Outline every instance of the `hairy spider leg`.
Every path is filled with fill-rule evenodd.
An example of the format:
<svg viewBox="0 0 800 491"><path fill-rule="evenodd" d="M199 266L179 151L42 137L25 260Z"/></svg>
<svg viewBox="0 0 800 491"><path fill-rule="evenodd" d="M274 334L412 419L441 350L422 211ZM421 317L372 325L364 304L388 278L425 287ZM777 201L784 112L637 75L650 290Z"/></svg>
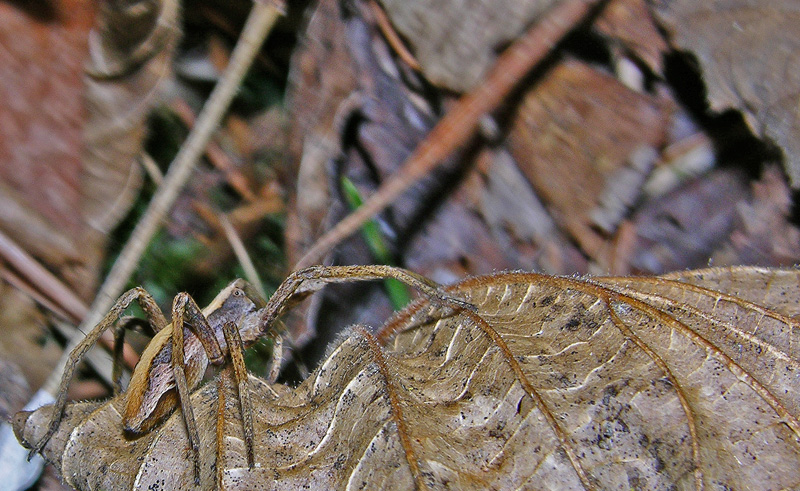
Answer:
<svg viewBox="0 0 800 491"><path fill-rule="evenodd" d="M186 324L189 329L201 342L211 363L215 365L222 365L229 356L233 366L239 394L239 401L243 419L248 460L248 464L252 468L254 464L253 438L254 430L250 394L247 388L247 372L244 361L242 340L237 325L231 321L223 321L222 328L227 347L227 353L220 345L214 330L197 304L187 293L176 295L173 306L172 357L171 362L177 390L194 458L195 482L199 485L200 477L199 434L189 396L191 390L188 386L186 372L187 368L184 357L184 337L183 328ZM266 304L252 288L249 294L246 287L250 285L241 279L232 291L232 295L246 295L256 306Z"/></svg>
<svg viewBox="0 0 800 491"><path fill-rule="evenodd" d="M181 293L175 297L172 310L172 356L171 361L174 379L194 459L195 483L199 485L200 481L199 435L189 397L190 390L187 384L186 367L184 353L184 323L189 320L188 325L191 332L200 340L210 361L219 366L225 359L224 354L213 329L199 307L189 294ZM242 290L233 290L242 294L245 294Z"/></svg>
<svg viewBox="0 0 800 491"><path fill-rule="evenodd" d="M148 321L155 331L161 331L168 323L163 313L151 295L141 287L136 287L124 293L115 303L106 315L71 352L62 376L52 416L46 433L32 448L29 454L29 458L36 453L40 453L46 444L57 430L61 421L67 400L67 390L78 364L84 357L90 348L95 345L97 341L104 332L115 324L125 310L135 301L140 305Z"/></svg>
<svg viewBox="0 0 800 491"><path fill-rule="evenodd" d="M254 466L254 426L252 406L248 385L248 373L245 365L243 353L243 344L239 331L233 323L227 322L223 324L223 332L229 351L232 363L235 381L236 381L243 424L248 466L251 470ZM275 360L273 357L273 364Z"/></svg>
<svg viewBox="0 0 800 491"><path fill-rule="evenodd" d="M271 327L277 318L290 306L294 303L295 297L308 295L319 290L328 284L333 283L374 280L392 278L397 280L415 289L433 301L443 306L449 307L457 311L463 309L476 311L474 306L445 292L440 285L414 272L401 268L385 265L327 266L318 265L293 272L278 288L269 300L261 315L260 324L260 335L264 335Z"/></svg>

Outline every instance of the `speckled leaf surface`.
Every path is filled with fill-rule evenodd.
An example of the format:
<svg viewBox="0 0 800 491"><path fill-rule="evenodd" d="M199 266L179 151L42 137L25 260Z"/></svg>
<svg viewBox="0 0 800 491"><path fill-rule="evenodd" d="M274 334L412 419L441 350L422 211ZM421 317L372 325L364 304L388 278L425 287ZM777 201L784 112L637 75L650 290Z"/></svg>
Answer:
<svg viewBox="0 0 800 491"><path fill-rule="evenodd" d="M255 469L247 469L236 393L227 376L207 384L192 397L202 439L203 487L221 484L224 489L440 489L696 489L782 489L800 486L800 385L797 347L800 271L750 268L720 268L671 274L662 277L572 278L513 272L469 279L448 289L477 307L477 312L453 312L421 300L393 317L374 336L357 327L330 351L325 361L297 389L273 384L274 396L260 379L249 379L256 412ZM174 414L162 427L137 440L125 440L120 431L118 399L108 404L73 404L45 453L72 483L86 489L161 489L164 482L192 483L192 466L182 418ZM17 430L29 441L41 434L48 407L18 418Z"/></svg>

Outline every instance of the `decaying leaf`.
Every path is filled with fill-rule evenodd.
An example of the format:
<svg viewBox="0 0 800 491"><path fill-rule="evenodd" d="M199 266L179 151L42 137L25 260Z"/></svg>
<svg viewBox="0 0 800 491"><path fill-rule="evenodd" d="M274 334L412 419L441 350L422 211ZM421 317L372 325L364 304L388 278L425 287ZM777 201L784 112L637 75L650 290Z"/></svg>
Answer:
<svg viewBox="0 0 800 491"><path fill-rule="evenodd" d="M90 38L90 62L87 68L89 75L86 80L86 97L90 117L83 132L86 143L85 168L82 183L84 196L83 213L91 228L102 234L107 234L127 212L138 190L141 170L135 159L140 152L145 130L145 120L158 93L159 84L171 74L172 55L180 33L178 22L179 0L160 0L134 5L103 3L94 37Z"/></svg>
<svg viewBox="0 0 800 491"><path fill-rule="evenodd" d="M722 112L727 109L740 109L754 134L771 139L784 150L786 158L786 170L795 189L800 185L800 110L796 101L800 90L800 38L796 34L800 19L800 10L794 1L755 2L743 0L719 0L711 2L698 2L691 0L670 0L657 2L654 12L671 37L674 44L696 56L707 88L711 109Z"/></svg>
<svg viewBox="0 0 800 491"><path fill-rule="evenodd" d="M559 3L559 0L522 1L518 0L489 1L483 0L454 1L428 1L381 0L395 28L410 42L427 79L436 84L452 90L465 91L478 85L494 61L498 48L521 34L524 29L550 8Z"/></svg>
<svg viewBox="0 0 800 491"><path fill-rule="evenodd" d="M794 317L800 313L800 269L737 268L681 272L658 277L573 278L524 273L507 273L469 279L447 289L451 294L474 304L476 311L451 311L422 299L393 317L373 336L358 326L329 352L327 359L297 389L275 384L277 399L260 379L250 378L256 423L256 467L247 468L235 392L226 376L196 392L192 398L203 444L202 484L208 489L218 481L225 489L342 489L346 487L364 489L556 489L660 489L671 488L780 489L800 486L800 367L795 340L799 327ZM120 430L120 398L106 403L77 403L69 406L60 430L45 448L46 457L60 467L63 477L81 489L159 489L167 482L190 485L192 466L182 416L175 414L161 427L139 439L126 439ZM25 441L37 441L51 412L47 407L17 416L16 431Z"/></svg>
<svg viewBox="0 0 800 491"><path fill-rule="evenodd" d="M741 173L735 170L722 169L710 173L662 197L643 205L631 218L635 226L636 242L627 260L634 271L658 274L679 268L683 265L701 266L706 264L720 238L729 236L735 225L737 204L749 198Z"/></svg>
<svg viewBox="0 0 800 491"><path fill-rule="evenodd" d="M583 63L573 60L560 64L549 73L542 82L527 92L521 104L510 133L510 148L520 167L540 197L549 204L552 215L575 239L590 256L595 255L604 242L598 231L612 232L636 200L642 184L654 164L658 148L664 141L667 113L656 98L630 90L621 83Z"/></svg>
<svg viewBox="0 0 800 491"><path fill-rule="evenodd" d="M713 263L719 265L732 264L758 264L764 266L773 266L794 264L800 252L800 230L790 221L792 204L791 191L777 165L766 168L760 180L752 184L752 199L736 205L736 225L727 243L714 252Z"/></svg>
<svg viewBox="0 0 800 491"><path fill-rule="evenodd" d="M5 68L0 76L0 97L5 103L0 113L0 229L58 275L82 297L90 297L97 281L107 234L127 212L138 189L140 170L135 158L141 149L146 117L157 94L156 86L170 73L171 54L179 34L177 0L138 2L89 2L78 0L56 0L40 2L6 2L0 5L0 63Z"/></svg>
<svg viewBox="0 0 800 491"><path fill-rule="evenodd" d="M650 14L645 0L612 0L601 12L596 24L597 31L612 39L615 44L622 46L627 53L631 53L641 60L652 70L656 72L661 72L663 67L662 55L667 49L666 43L661 35Z"/></svg>
<svg viewBox="0 0 800 491"><path fill-rule="evenodd" d="M55 2L3 2L0 6L0 63L3 67L0 78L0 162L0 229L69 281L76 279L74 269L80 269L81 249L90 249L91 245L85 242L78 246L86 231L79 212L81 196L78 187L81 171L81 130L85 117L82 98L82 68L87 48L87 36L92 24L95 8L90 2L66 0ZM89 289L80 281L73 281L73 285L85 294Z"/></svg>
<svg viewBox="0 0 800 491"><path fill-rule="evenodd" d="M357 89L356 75L352 69L354 62L346 44L346 26L342 20L342 4L331 0L321 0L311 13L305 31L305 35L295 52L289 77L290 85L287 96L297 108L291 112L290 151L297 163L295 181L299 191L294 193L287 226L288 255L293 262L311 245L322 229L330 208L331 197L327 185L327 173L330 162L340 150L339 136L335 132L340 104L344 105L348 95Z"/></svg>

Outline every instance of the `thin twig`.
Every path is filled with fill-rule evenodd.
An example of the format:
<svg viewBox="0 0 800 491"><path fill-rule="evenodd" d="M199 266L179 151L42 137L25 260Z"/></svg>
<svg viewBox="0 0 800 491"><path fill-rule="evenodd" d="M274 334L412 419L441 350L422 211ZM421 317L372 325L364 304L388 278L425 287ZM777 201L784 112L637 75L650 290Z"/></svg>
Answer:
<svg viewBox="0 0 800 491"><path fill-rule="evenodd" d="M238 260L244 271L246 279L253 285L262 297L266 297L262 282L254 265L240 237L226 215L220 212L218 215L219 222Z"/></svg>
<svg viewBox="0 0 800 491"><path fill-rule="evenodd" d="M300 269L316 263L336 245L360 229L364 222L383 210L421 178L428 174L452 152L473 136L483 115L496 108L524 76L546 56L557 42L567 34L586 15L597 0L573 0L564 2L555 7L537 24L531 28L504 51L483 83L474 90L461 98L439 122L396 173L379 188L377 192L367 199L362 206L344 218L320 238L315 243L297 263L294 269Z"/></svg>
<svg viewBox="0 0 800 491"><path fill-rule="evenodd" d="M11 239L0 232L0 255L21 274L26 278L24 279L16 275L7 269L3 269L0 276L10 284L30 297L48 310L63 318L78 323L86 314L89 307L56 277L45 268ZM128 368L132 369L138 361L139 356L127 343L123 348L123 361ZM109 332L103 335L100 340L108 349L113 349L113 335ZM105 371L105 365L95 365L90 361L94 369L104 378L110 378L110 371ZM76 329L70 326L71 331L80 334Z"/></svg>
<svg viewBox="0 0 800 491"><path fill-rule="evenodd" d="M62 319L68 319L72 317L58 305L49 299L7 268L0 268L0 277L14 287L30 297L35 301ZM92 368L109 386L112 382L111 371L111 360L108 355L102 356L100 350L94 350L87 355L87 361ZM76 328L67 322L57 319L52 319L52 323L62 336L69 338L79 333ZM133 368L138 360L138 356L131 347L126 345L127 353L132 356L124 360L127 368ZM110 334L104 339L100 339L107 345L113 344L113 338Z"/></svg>
<svg viewBox="0 0 800 491"><path fill-rule="evenodd" d="M160 186L163 182L164 177L157 164L153 158L150 154L146 152L142 152L139 157L139 161L141 165L152 181L156 186Z"/></svg>
<svg viewBox="0 0 800 491"><path fill-rule="evenodd" d="M45 307L73 322L78 322L86 316L88 311L87 305L54 275L8 236L0 232L0 256L8 262L17 272L23 276L27 284L8 271L2 276L8 281ZM127 367L132 368L138 360L138 354L127 344L123 349L123 359ZM113 347L113 336L109 333L101 338L102 343L110 348Z"/></svg>
<svg viewBox="0 0 800 491"><path fill-rule="evenodd" d="M51 300L27 282L17 274L16 274L3 263L0 263L0 278L6 282L11 286L22 292L45 309L49 311L57 317L64 319L72 319L74 318L57 303Z"/></svg>
<svg viewBox="0 0 800 491"><path fill-rule="evenodd" d="M253 201L257 198L251 189L247 179L221 147L215 142L212 141L207 144L205 151L205 156L212 165L223 173L227 181L233 189L237 191L242 198L246 201ZM193 128L196 122L195 116L190 106L184 100L176 100L172 107L183 123L189 128Z"/></svg>
<svg viewBox="0 0 800 491"><path fill-rule="evenodd" d="M371 0L369 4L379 28L383 34L386 40L401 60L414 70L420 72L421 68L420 64L407 48L398 34L394 29L388 17L384 11L382 6L378 4L376 0Z"/></svg>
<svg viewBox="0 0 800 491"><path fill-rule="evenodd" d="M94 326L110 308L122 291L153 236L160 227L165 216L174 203L181 189L189 177L212 134L230 103L243 77L272 27L282 12L276 2L256 0L223 77L214 89L204 107L193 130L172 163L162 185L151 201L144 216L138 223L114 264L81 326L80 331L86 332ZM70 340L56 368L42 387L53 395L57 392L63 368L69 360L70 353L81 340L81 335Z"/></svg>
<svg viewBox="0 0 800 491"><path fill-rule="evenodd" d="M88 311L86 304L55 276L9 237L0 231L0 255L31 284L36 286L47 298L54 302L70 316L73 320L77 321L84 318Z"/></svg>

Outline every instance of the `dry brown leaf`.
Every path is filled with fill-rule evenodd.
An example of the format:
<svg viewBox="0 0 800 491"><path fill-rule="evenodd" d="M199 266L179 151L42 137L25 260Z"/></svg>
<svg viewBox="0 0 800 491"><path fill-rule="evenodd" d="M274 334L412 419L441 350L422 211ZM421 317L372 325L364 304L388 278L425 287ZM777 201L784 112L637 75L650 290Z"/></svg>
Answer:
<svg viewBox="0 0 800 491"><path fill-rule="evenodd" d="M636 241L625 260L635 272L650 274L659 274L686 267L700 267L707 264L717 244L722 244L734 228L736 217L736 208L742 200L749 197L744 175L737 170L721 169L707 174L657 199L650 201L638 209L631 219L635 227Z"/></svg>
<svg viewBox="0 0 800 491"><path fill-rule="evenodd" d="M293 172L286 229L286 256L289 264L294 264L325 230L331 220L332 207L341 213L341 207L331 205L337 201L329 176L333 163L341 152L341 135L337 134L342 124L343 114L349 110L348 97L359 89L355 61L348 45L347 26L343 19L343 4L336 0L320 0L311 12L301 40L292 58L287 94L288 106L295 108L290 113L289 150L296 165ZM297 312L287 323L299 346L305 345L316 333L307 318L314 316L313 306L308 307L313 311L306 317L305 312Z"/></svg>
<svg viewBox="0 0 800 491"><path fill-rule="evenodd" d="M420 88L423 84L416 73L405 73L393 58L372 18L372 10L359 3L345 7L339 2L320 2L309 23L305 46L295 58L291 94L302 109L293 114L292 146L302 153L296 157L300 165L288 236L290 260L302 256L313 242L330 226L346 215L350 208L341 191L340 180L345 177L355 184L365 199L394 174L432 127L433 111ZM431 203L442 196L448 179L437 173L410 190L380 217L386 246L398 260L403 256L424 274L435 275L435 270L444 271L449 264L463 261L477 264L484 269L467 269L472 274L518 266L489 259L503 255L503 251L487 252L485 247L473 257L469 246L476 244L496 246L480 234L479 219L465 212L458 197L453 197L438 210L435 217L430 216ZM320 357L325 345L338 334L315 330L314 326L347 325L358 322L381 322L392 310L381 285L341 285L316 297L305 312L303 321L288 323L301 346L314 334ZM325 261L341 264L366 264L376 260L361 238L356 235ZM437 235L444 236L456 229L470 241L450 240L455 247L430 247ZM314 355L307 352L303 355L307 360ZM439 224L447 224L447 230L440 229Z"/></svg>
<svg viewBox="0 0 800 491"><path fill-rule="evenodd" d="M561 0L494 0L444 1L436 0L381 0L396 30L408 40L426 78L433 83L454 91L463 92L475 87L482 79L495 60L496 54L502 46L518 36L540 16Z"/></svg>
<svg viewBox="0 0 800 491"><path fill-rule="evenodd" d="M0 4L0 61L7 69L1 73L0 98L7 103L0 112L0 212L0 228L85 298L94 290L107 233L128 209L137 189L139 169L134 157L140 152L145 119L155 92L154 87L164 78L177 35L177 0L156 1L131 7L108 1L98 8L94 3L81 0L62 0L19 5Z"/></svg>
<svg viewBox="0 0 800 491"><path fill-rule="evenodd" d="M140 152L145 130L145 120L158 92L159 84L171 74L172 55L180 33L178 22L179 0L160 0L141 5L127 6L111 2L102 4L98 25L90 43L91 61L87 68L90 76L86 80L86 100L89 116L84 132L86 149L82 182L83 214L87 223L99 234L107 234L127 212L138 190L141 169L135 159Z"/></svg>
<svg viewBox="0 0 800 491"><path fill-rule="evenodd" d="M800 22L800 10L794 1L755 2L748 0L718 0L711 2L699 2L692 0L664 0L655 3L654 13L671 37L671 41L679 48L696 55L706 86L711 109L718 112L728 109L741 110L746 121L755 134L771 139L782 148L786 157L786 170L794 188L800 187L800 106L796 103L800 89L800 38L796 35Z"/></svg>
<svg viewBox="0 0 800 491"><path fill-rule="evenodd" d="M752 198L746 199L747 193L742 192L741 201L736 204L736 212L735 227L729 238L728 242L714 252L712 259L715 265L750 264L764 266L785 266L796 264L800 256L800 231L791 219L791 210L793 203L790 190L784 175L777 166L773 165L765 169L760 180L752 184Z"/></svg>
<svg viewBox="0 0 800 491"><path fill-rule="evenodd" d="M78 184L81 171L81 130L85 117L82 98L82 72L87 50L87 37L93 21L95 8L92 3L80 0L62 0L21 6L14 3L0 2L0 65L4 66L0 73L0 159L0 227L4 232L52 267L65 272L80 260L80 249L89 245L79 242L86 230L78 212L81 197ZM79 282L73 286L84 287Z"/></svg>
<svg viewBox="0 0 800 491"><path fill-rule="evenodd" d="M662 54L667 50L667 44L659 32L647 8L645 0L612 0L602 11L595 25L597 31L618 42L628 52L633 54L641 60L652 70L657 73L661 72L663 68Z"/></svg>
<svg viewBox="0 0 800 491"><path fill-rule="evenodd" d="M335 158L340 149L340 135L336 134L338 108L357 87L356 75L353 68L354 62L347 46L346 27L343 21L340 2L332 0L321 0L310 15L303 37L293 56L289 77L288 106L296 108L290 113L291 122L289 149L297 165L296 177L296 191L292 193L292 204L287 225L287 248L290 264L294 263L314 241L323 229L331 198L328 186L327 174L331 160Z"/></svg>
<svg viewBox="0 0 800 491"><path fill-rule="evenodd" d="M568 61L557 66L538 84L525 95L510 132L510 149L521 169L543 201L548 205L555 221L576 239L587 254L594 257L605 240L598 231L611 232L634 202L664 140L667 120L665 112L656 98L630 90L617 80L577 61Z"/></svg>
<svg viewBox="0 0 800 491"><path fill-rule="evenodd" d="M672 488L780 489L800 486L800 362L794 340L800 327L794 317L800 314L800 270L739 267L674 273L660 277L574 278L512 273L469 279L449 288L450 292L471 302L478 311L445 312L423 300L390 319L375 339L358 327L331 351L320 367L296 389L276 384L277 398L271 396L262 380L250 378L256 418L256 467L247 468L235 392L226 378L206 385L192 396L201 436L203 486L210 488L218 477L226 489L366 488L371 489L491 489ZM139 439L126 439L121 433L119 398L107 403L70 404L60 430L45 448L46 457L60 466L63 476L81 489L161 489L165 483L191 483L193 470L182 415L173 415L164 426ZM44 408L16 420L17 433L34 442L43 434L51 409ZM218 407L225 420L217 426Z"/></svg>

